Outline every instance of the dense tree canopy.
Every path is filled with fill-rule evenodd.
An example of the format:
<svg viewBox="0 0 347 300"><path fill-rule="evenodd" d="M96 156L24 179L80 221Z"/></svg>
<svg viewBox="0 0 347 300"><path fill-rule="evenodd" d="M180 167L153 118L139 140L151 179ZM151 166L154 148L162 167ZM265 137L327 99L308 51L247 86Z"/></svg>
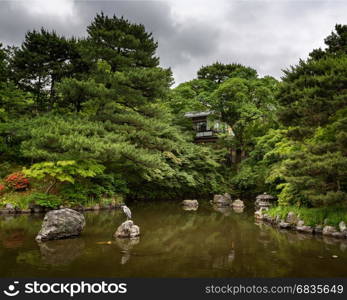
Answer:
<svg viewBox="0 0 347 300"><path fill-rule="evenodd" d="M13 56L12 67L12 76L14 80L23 90L31 92L34 96L37 111L45 111L52 110L56 99L55 94L55 86L62 78L72 76L77 72L78 60L79 55L76 49L76 40L67 38L60 36L54 31L50 32L42 28L40 31L34 30L26 34L24 42L20 48L15 49Z"/></svg>
<svg viewBox="0 0 347 300"><path fill-rule="evenodd" d="M0 150L3 158L35 165L27 173L33 177L38 166L49 166L51 174L61 172L61 162L82 165L91 162L104 167L103 175L96 174L94 178L77 178L73 181L62 181L60 185L61 193L70 199L90 192L92 187L100 191L100 184L108 194L115 192L127 193L128 197L141 198L177 198L186 195L205 195L224 189L225 181L221 173L222 167L220 163L223 153L193 144L190 135L183 132L179 126L174 124L174 117L166 104L169 97L172 75L170 70L159 67L159 61L155 54L157 46L150 33L147 33L142 25L133 24L123 18L111 17L101 14L96 16L92 23L88 28L88 37L83 40L70 40L45 30L29 32L21 48L15 51L13 62L14 72L19 86L35 95L36 104L40 104L40 114L34 114L34 119L27 113L20 118L9 118L0 127L0 135L5 144ZM77 72L81 66L89 66L83 74ZM69 58L73 54L78 60Z"/></svg>
<svg viewBox="0 0 347 300"><path fill-rule="evenodd" d="M112 71L123 71L130 68L153 68L159 66L159 58L155 56L157 45L151 34L146 31L143 25L131 23L123 17L119 18L115 16L111 17L105 15L102 13L97 15L87 29L88 36L86 40L82 42L82 46L81 50L85 59L89 64L94 65L99 58L109 63Z"/></svg>
<svg viewBox="0 0 347 300"><path fill-rule="evenodd" d="M3 175L6 168L24 168L24 172L44 186L39 198L43 201L57 197L73 203L83 203L92 199L96 201L119 194L136 199L176 199L184 197L207 197L214 193L229 192L235 195L254 194L266 191L277 196L279 205L332 206L347 204L347 107L347 25L336 25L334 32L325 39L326 48L313 50L307 59L286 70L281 82L269 76L259 77L255 69L235 63L225 64L217 62L199 69L196 78L172 88L173 80L171 70L162 68L156 55L157 43L144 26L116 16L110 17L100 12L87 28L87 36L81 39L64 37L44 29L28 32L20 48L0 48L0 156ZM193 140L192 124L183 114L193 111L211 111L210 119L223 122L232 128L232 134L220 134L217 144L196 145ZM242 153L242 158L230 163L231 150ZM48 203L52 208L62 201L55 198L54 203ZM43 192L56 194L46 199Z"/></svg>
<svg viewBox="0 0 347 300"><path fill-rule="evenodd" d="M214 64L200 68L197 74L199 79L206 79L214 82L219 84L230 78L235 78L254 79L258 77L257 71L252 68L244 66L240 64L224 64L218 62L214 63Z"/></svg>

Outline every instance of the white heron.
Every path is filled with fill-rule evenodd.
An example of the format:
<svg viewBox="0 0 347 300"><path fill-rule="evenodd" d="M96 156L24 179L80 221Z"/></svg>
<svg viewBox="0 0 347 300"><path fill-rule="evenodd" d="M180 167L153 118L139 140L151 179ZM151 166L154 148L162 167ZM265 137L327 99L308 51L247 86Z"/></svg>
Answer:
<svg viewBox="0 0 347 300"><path fill-rule="evenodd" d="M127 218L127 220L132 219L131 211L126 205L122 205L121 207L123 211Z"/></svg>

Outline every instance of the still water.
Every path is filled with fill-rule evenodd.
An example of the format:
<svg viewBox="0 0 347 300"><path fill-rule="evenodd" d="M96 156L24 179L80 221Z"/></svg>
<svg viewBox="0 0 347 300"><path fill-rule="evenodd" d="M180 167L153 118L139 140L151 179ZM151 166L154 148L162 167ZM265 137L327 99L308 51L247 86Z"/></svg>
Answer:
<svg viewBox="0 0 347 300"><path fill-rule="evenodd" d="M79 238L48 242L41 244L35 243L35 236L41 225L43 215L0 216L0 277L347 277L347 240L342 241L278 230L263 224L255 224L253 216L253 209L249 208L242 212L236 212L231 209L215 209L207 202L202 204L197 211L184 211L178 202L162 203L145 203L129 205L133 212L134 222L141 227L141 237L137 240L119 240L112 238L117 226L126 219L120 210L114 211L85 212L86 225L83 235Z"/></svg>

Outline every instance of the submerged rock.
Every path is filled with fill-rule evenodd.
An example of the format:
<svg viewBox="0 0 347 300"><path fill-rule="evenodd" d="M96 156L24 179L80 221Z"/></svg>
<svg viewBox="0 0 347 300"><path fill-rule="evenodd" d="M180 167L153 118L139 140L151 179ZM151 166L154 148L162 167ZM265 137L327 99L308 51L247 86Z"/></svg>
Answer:
<svg viewBox="0 0 347 300"><path fill-rule="evenodd" d="M140 234L140 230L139 226L135 225L134 224L132 220L128 220L124 222L117 228L117 229L114 235L114 237L121 238L131 238L138 237Z"/></svg>
<svg viewBox="0 0 347 300"><path fill-rule="evenodd" d="M80 235L85 225L85 220L84 216L80 213L76 211L71 209L66 208L64 209L54 210L47 213L44 218L41 229L36 238L37 241L53 240L66 238L75 237Z"/></svg>
<svg viewBox="0 0 347 300"><path fill-rule="evenodd" d="M199 204L197 200L183 200L182 205L185 207L193 208L197 208Z"/></svg>

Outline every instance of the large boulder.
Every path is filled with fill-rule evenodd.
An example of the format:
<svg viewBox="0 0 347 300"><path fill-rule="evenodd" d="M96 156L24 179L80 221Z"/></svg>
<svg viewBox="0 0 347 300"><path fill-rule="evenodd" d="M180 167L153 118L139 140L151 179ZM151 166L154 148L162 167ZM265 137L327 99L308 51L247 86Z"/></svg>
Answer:
<svg viewBox="0 0 347 300"><path fill-rule="evenodd" d="M231 202L231 198L227 196L223 195L214 195L213 201L213 205L214 204L218 206L230 206Z"/></svg>
<svg viewBox="0 0 347 300"><path fill-rule="evenodd" d="M85 220L84 216L80 213L74 210L67 208L63 209L48 211L45 216L43 222L42 227L36 238L37 241L41 241L61 239L75 237L80 235L85 225Z"/></svg>
<svg viewBox="0 0 347 300"><path fill-rule="evenodd" d="M197 200L183 200L182 205L186 207L190 207L194 208L198 207L199 204Z"/></svg>
<svg viewBox="0 0 347 300"><path fill-rule="evenodd" d="M140 234L140 230L139 226L135 225L134 224L132 220L127 220L118 227L114 235L114 237L119 238L134 238L139 236Z"/></svg>

